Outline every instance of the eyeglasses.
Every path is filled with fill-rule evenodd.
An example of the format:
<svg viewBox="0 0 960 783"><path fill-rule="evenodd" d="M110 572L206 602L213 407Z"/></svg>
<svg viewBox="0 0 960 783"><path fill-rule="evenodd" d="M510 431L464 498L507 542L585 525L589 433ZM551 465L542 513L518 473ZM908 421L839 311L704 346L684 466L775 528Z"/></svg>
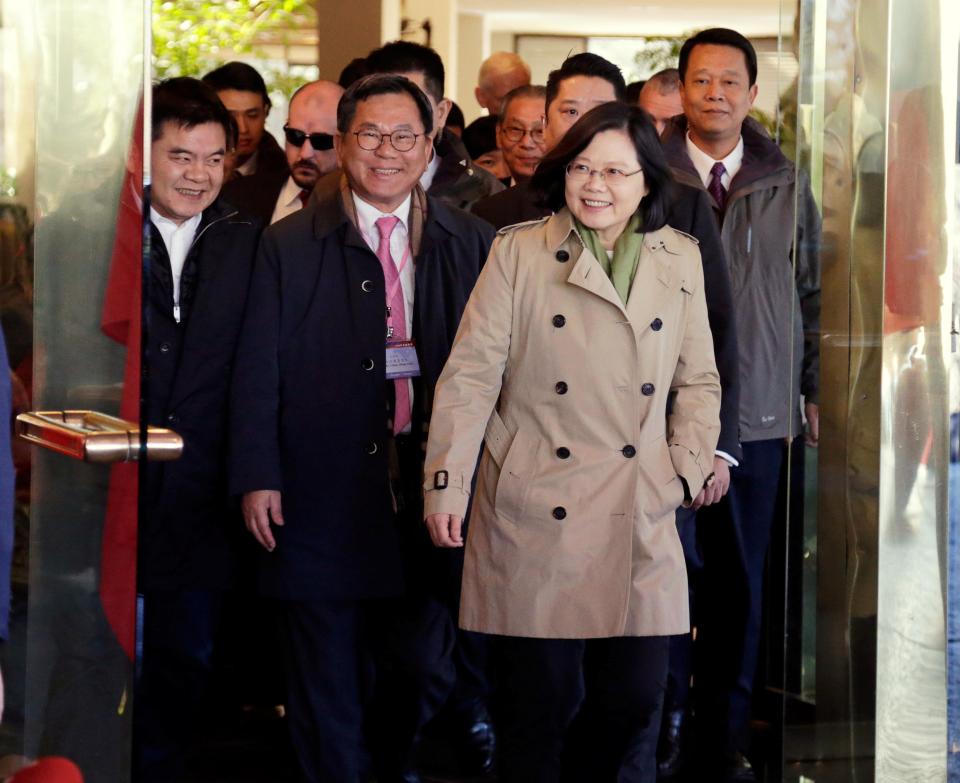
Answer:
<svg viewBox="0 0 960 783"><path fill-rule="evenodd" d="M598 174L603 182L614 186L625 183L626 179L642 172L642 168L632 172L625 172L621 169L611 167L600 170L594 170L585 164L569 163L566 167L566 173L569 179L574 182L586 182L592 179L593 174Z"/></svg>
<svg viewBox="0 0 960 783"><path fill-rule="evenodd" d="M285 125L283 129L285 136L287 142L293 146L300 148L308 138L312 148L316 151L324 151L333 149L333 135L325 133L306 133L305 131Z"/></svg>
<svg viewBox="0 0 960 783"><path fill-rule="evenodd" d="M534 143L539 144L544 141L544 130L542 126L535 126L529 129L518 126L510 126L508 127L502 127L502 134L511 142L516 143L522 141L525 136L529 134L530 138Z"/></svg>
<svg viewBox="0 0 960 783"><path fill-rule="evenodd" d="M360 131L353 132L361 149L372 151L379 149L383 143L384 139L389 139L393 148L399 152L406 152L412 150L416 144L417 138L426 134L417 134L407 130L399 130L388 134L384 134L372 129L367 129Z"/></svg>

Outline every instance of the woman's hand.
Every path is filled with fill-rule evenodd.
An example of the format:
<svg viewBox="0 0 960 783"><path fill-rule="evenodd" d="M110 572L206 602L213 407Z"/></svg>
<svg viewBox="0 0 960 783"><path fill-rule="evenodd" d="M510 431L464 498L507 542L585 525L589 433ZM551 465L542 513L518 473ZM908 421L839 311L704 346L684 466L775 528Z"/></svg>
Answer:
<svg viewBox="0 0 960 783"><path fill-rule="evenodd" d="M448 514L436 513L428 516L425 521L433 544L438 547L449 548L456 548L465 545L461 534L462 520L459 516Z"/></svg>

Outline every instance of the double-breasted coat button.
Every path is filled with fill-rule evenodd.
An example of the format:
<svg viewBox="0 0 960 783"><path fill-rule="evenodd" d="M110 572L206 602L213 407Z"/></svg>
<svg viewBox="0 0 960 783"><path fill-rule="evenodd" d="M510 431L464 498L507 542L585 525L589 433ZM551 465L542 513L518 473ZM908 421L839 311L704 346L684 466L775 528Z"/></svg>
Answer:
<svg viewBox="0 0 960 783"><path fill-rule="evenodd" d="M559 506L552 509L552 515L555 519L560 520L564 520L567 514L565 507Z"/></svg>
<svg viewBox="0 0 960 783"><path fill-rule="evenodd" d="M170 343L164 342L160 344L159 348L161 353L168 353L171 349Z"/></svg>
<svg viewBox="0 0 960 783"><path fill-rule="evenodd" d="M366 445L365 450L368 455L373 455L377 453L379 449L379 445L375 442L371 442Z"/></svg>
<svg viewBox="0 0 960 783"><path fill-rule="evenodd" d="M657 331L661 330L663 324L662 319L656 318L651 322L651 327L653 331Z"/></svg>
<svg viewBox="0 0 960 783"><path fill-rule="evenodd" d="M561 459L565 459L569 458L571 453L568 447L560 447L556 449L556 456Z"/></svg>
<svg viewBox="0 0 960 783"><path fill-rule="evenodd" d="M366 371L371 371L374 367L374 362L371 358L367 357L361 361L361 368Z"/></svg>
<svg viewBox="0 0 960 783"><path fill-rule="evenodd" d="M558 314L553 317L552 322L554 327L561 328L565 325L566 321L565 317L561 314Z"/></svg>
<svg viewBox="0 0 960 783"><path fill-rule="evenodd" d="M374 289L374 283L370 280L364 280L361 284L361 288L364 292L371 293Z"/></svg>
<svg viewBox="0 0 960 783"><path fill-rule="evenodd" d="M562 395L566 394L568 390L568 386L565 382L561 381L556 383L555 388L556 393Z"/></svg>
<svg viewBox="0 0 960 783"><path fill-rule="evenodd" d="M555 257L557 261L562 263L569 260L569 253L566 251L561 249L556 252Z"/></svg>
<svg viewBox="0 0 960 783"><path fill-rule="evenodd" d="M641 388L641 391L644 396L650 396L654 394L655 390L654 384L650 383L644 383Z"/></svg>
<svg viewBox="0 0 960 783"><path fill-rule="evenodd" d="M167 421L175 425L179 420L179 416L175 413L171 413L167 415Z"/></svg>
<svg viewBox="0 0 960 783"><path fill-rule="evenodd" d="M636 454L636 448L633 446L628 444L623 447L621 451L624 457L629 458L633 458Z"/></svg>

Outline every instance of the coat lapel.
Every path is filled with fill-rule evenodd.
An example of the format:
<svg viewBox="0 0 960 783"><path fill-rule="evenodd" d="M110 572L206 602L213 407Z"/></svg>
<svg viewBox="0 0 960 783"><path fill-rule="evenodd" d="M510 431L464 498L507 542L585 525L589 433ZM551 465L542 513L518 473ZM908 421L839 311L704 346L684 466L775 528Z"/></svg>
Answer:
<svg viewBox="0 0 960 783"><path fill-rule="evenodd" d="M662 228L645 236L636 275L629 295L626 309L631 322L639 333L656 316L671 289L675 287L674 275L670 259L673 248L669 228Z"/></svg>
<svg viewBox="0 0 960 783"><path fill-rule="evenodd" d="M576 231L572 216L566 207L548 219L546 237L551 255L561 251L568 253L573 266L567 278L567 283L583 289L613 305L626 317L626 310L609 278L603 270L600 264L586 248Z"/></svg>

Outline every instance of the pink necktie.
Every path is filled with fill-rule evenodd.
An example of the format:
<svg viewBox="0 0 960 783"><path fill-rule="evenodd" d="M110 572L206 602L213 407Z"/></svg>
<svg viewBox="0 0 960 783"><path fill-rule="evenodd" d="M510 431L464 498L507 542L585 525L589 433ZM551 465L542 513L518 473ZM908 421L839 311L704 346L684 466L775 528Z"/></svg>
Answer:
<svg viewBox="0 0 960 783"><path fill-rule="evenodd" d="M390 238L400 219L395 216L388 216L377 219L375 224L379 234L377 254L383 269L387 296L386 306L390 308L390 324L392 328L392 340L407 340L405 309L403 291L399 281L399 273L390 250ZM394 379L395 393L395 401L393 423L393 434L399 434L411 422L411 409L408 378Z"/></svg>

